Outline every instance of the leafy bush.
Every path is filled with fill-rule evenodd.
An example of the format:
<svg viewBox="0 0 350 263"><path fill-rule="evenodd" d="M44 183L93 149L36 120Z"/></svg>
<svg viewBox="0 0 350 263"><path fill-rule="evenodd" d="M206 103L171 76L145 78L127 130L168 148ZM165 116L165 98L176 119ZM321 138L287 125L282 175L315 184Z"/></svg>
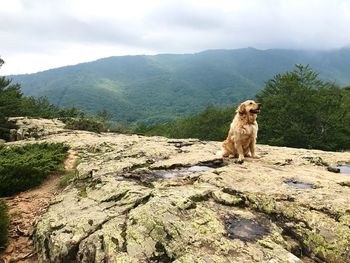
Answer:
<svg viewBox="0 0 350 263"><path fill-rule="evenodd" d="M49 174L62 169L62 164L67 154L68 146L61 143L42 143L40 144L29 144L22 146L16 146L8 147L2 146L0 149L0 196L8 196L28 189L39 185Z"/></svg>
<svg viewBox="0 0 350 263"><path fill-rule="evenodd" d="M83 130L100 133L109 130L111 126L110 122L111 116L106 110L102 110L102 111L97 112L95 116L88 115L85 113L81 111L77 111L76 114L75 118L67 117L60 118L66 125L67 130L68 129L79 130ZM66 111L66 112L71 113L71 111L67 110Z"/></svg>
<svg viewBox="0 0 350 263"><path fill-rule="evenodd" d="M66 125L65 128L69 129L78 130L83 130L100 133L101 132L106 131L106 129L102 122L100 122L96 120L93 118L88 118L81 117L77 118L69 118L62 121L64 121Z"/></svg>
<svg viewBox="0 0 350 263"><path fill-rule="evenodd" d="M7 213L7 208L5 204L1 199L0 202L0 250L5 247L7 240L7 235L9 223L9 217Z"/></svg>

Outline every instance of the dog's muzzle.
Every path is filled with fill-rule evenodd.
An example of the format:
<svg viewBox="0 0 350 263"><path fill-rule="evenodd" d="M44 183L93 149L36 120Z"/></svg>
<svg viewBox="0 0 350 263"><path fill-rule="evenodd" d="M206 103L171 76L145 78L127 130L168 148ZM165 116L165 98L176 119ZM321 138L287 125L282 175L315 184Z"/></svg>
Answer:
<svg viewBox="0 0 350 263"><path fill-rule="evenodd" d="M257 103L258 108L256 109L252 109L251 108L250 113L257 114L261 112L261 111L260 107L261 109L261 104L259 103Z"/></svg>

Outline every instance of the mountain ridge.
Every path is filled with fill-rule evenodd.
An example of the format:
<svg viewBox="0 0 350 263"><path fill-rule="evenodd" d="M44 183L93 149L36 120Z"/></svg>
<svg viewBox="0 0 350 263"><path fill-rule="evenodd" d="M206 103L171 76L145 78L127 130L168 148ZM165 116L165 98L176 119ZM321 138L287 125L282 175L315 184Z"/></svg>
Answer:
<svg viewBox="0 0 350 263"><path fill-rule="evenodd" d="M343 86L350 84L350 48L323 51L288 50L278 49L261 50L253 48L208 50L191 54L169 54L114 56L35 73L9 76L15 81L21 84L23 93L30 96L46 96L54 104L63 107L69 107L74 106L93 113L105 109L111 113L114 120L129 123L141 122L150 123L168 122L177 118L197 113L208 105L228 106L254 96L263 87L265 82L277 74L293 69L294 64L308 64L315 70L320 73L320 77Z"/></svg>

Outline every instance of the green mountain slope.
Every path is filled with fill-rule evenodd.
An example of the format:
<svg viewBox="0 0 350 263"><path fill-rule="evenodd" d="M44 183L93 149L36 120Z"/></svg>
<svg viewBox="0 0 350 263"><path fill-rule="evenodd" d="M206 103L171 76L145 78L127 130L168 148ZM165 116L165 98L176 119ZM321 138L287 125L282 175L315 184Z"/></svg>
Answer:
<svg viewBox="0 0 350 263"><path fill-rule="evenodd" d="M343 49L328 51L265 50L247 48L232 50L212 50L194 54L173 55L169 54L150 56L130 56L110 57L91 62L49 70L33 74L19 75L10 76L14 82L19 82L25 95L40 96L47 96L52 103L62 107L75 106L90 112L94 112L104 109L112 113L115 120L131 123L139 121L149 123L163 122L199 112L209 104L224 106L228 106L253 96L263 87L265 81L272 78L276 74L291 70L297 63L310 64L312 68L320 73L321 78L343 85L350 85L350 49Z"/></svg>

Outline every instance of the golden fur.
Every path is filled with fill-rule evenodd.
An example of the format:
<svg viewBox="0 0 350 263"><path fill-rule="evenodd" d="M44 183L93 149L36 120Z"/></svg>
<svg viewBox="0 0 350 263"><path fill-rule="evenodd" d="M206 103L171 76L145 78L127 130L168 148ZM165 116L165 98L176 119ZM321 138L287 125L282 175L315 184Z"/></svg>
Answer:
<svg viewBox="0 0 350 263"><path fill-rule="evenodd" d="M222 145L222 151L221 153L223 157L227 157L231 155L236 156L238 155L238 162L243 163L245 156L249 156L253 158L258 158L255 152L255 147L258 130L258 125L256 119L258 114L260 110L261 105L252 100L248 100L239 105L236 111L236 114L230 126L227 138Z"/></svg>

